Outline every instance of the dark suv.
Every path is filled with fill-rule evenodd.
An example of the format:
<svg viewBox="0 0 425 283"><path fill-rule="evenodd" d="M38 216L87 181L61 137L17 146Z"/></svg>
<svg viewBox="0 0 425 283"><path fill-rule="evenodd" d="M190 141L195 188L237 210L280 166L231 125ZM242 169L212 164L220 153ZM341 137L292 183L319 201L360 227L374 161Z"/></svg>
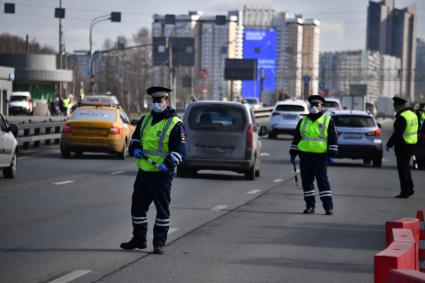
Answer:
<svg viewBox="0 0 425 283"><path fill-rule="evenodd" d="M202 169L213 170L228 170L243 173L246 180L253 180L260 175L261 154L261 141L260 136L268 135L266 126L259 127L255 120L254 114L250 106L246 104L235 102L209 101L197 101L190 104L186 110L183 119L187 133L187 153L185 158L181 165L177 168L177 175L181 177L187 176L193 174Z"/></svg>

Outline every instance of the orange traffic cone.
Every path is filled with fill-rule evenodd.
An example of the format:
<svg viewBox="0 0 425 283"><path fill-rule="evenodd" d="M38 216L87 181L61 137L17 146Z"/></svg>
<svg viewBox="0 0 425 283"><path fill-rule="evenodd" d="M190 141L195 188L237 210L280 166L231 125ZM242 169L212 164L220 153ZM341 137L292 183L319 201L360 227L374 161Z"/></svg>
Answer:
<svg viewBox="0 0 425 283"><path fill-rule="evenodd" d="M419 219L420 223L419 243L419 248L418 252L419 260L419 269L421 272L425 272L425 225L424 214L423 210L418 210L417 213L417 218Z"/></svg>

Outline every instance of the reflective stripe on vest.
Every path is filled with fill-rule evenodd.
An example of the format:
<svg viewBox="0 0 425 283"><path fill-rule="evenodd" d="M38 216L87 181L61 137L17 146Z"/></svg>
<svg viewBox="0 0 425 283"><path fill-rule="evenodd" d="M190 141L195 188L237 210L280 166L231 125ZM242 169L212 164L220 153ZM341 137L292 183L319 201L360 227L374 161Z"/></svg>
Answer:
<svg viewBox="0 0 425 283"><path fill-rule="evenodd" d="M314 121L314 122L307 117L303 118L300 127L301 140L298 144L298 150L302 152L317 153L323 153L327 152L327 147L328 128L330 121L330 115L323 115L323 116Z"/></svg>
<svg viewBox="0 0 425 283"><path fill-rule="evenodd" d="M162 120L154 125L151 125L152 115L148 114L144 119L141 126L140 131L140 135L141 145L143 149L144 154L147 158L140 158L136 161L139 168L144 171L149 172L159 172L160 170L156 168L155 164L159 164L163 162L165 158L169 153L168 143L170 134L172 129L177 123L181 121L178 117L170 117L166 120ZM149 159L155 163L154 165L153 163L145 159Z"/></svg>
<svg viewBox="0 0 425 283"><path fill-rule="evenodd" d="M406 110L408 111L404 111L399 115L402 116L406 121L406 125L405 129L403 133L403 138L406 144L416 144L418 139L418 133L417 135L418 129L418 119L416 113L410 110Z"/></svg>

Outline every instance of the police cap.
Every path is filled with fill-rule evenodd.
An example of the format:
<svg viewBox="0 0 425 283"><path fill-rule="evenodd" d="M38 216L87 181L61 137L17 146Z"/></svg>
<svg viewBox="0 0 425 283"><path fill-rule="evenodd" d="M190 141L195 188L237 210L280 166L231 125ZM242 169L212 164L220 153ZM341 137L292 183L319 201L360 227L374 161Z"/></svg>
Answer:
<svg viewBox="0 0 425 283"><path fill-rule="evenodd" d="M168 97L170 92L173 90L168 88L157 86L152 86L154 87L149 87L146 91L146 93L150 95L152 98L161 97Z"/></svg>
<svg viewBox="0 0 425 283"><path fill-rule="evenodd" d="M319 103L321 103L323 106L325 103L325 98L321 97L323 96L317 95L312 95L308 97L308 99L309 103L313 105Z"/></svg>
<svg viewBox="0 0 425 283"><path fill-rule="evenodd" d="M393 98L394 105L403 105L407 103L407 100L403 98L395 96Z"/></svg>

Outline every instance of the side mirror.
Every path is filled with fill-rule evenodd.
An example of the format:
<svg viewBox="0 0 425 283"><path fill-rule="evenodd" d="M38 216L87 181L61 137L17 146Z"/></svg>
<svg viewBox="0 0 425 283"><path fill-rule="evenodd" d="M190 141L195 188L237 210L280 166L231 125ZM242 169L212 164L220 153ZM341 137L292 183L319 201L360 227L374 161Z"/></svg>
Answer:
<svg viewBox="0 0 425 283"><path fill-rule="evenodd" d="M262 126L260 127L259 136L266 136L268 134L268 130L266 126Z"/></svg>
<svg viewBox="0 0 425 283"><path fill-rule="evenodd" d="M18 135L18 133L19 131L17 126L14 124L10 124L8 128L12 133L15 137L16 139Z"/></svg>
<svg viewBox="0 0 425 283"><path fill-rule="evenodd" d="M382 124L381 123L377 123L378 128L382 129L380 128L382 128Z"/></svg>

